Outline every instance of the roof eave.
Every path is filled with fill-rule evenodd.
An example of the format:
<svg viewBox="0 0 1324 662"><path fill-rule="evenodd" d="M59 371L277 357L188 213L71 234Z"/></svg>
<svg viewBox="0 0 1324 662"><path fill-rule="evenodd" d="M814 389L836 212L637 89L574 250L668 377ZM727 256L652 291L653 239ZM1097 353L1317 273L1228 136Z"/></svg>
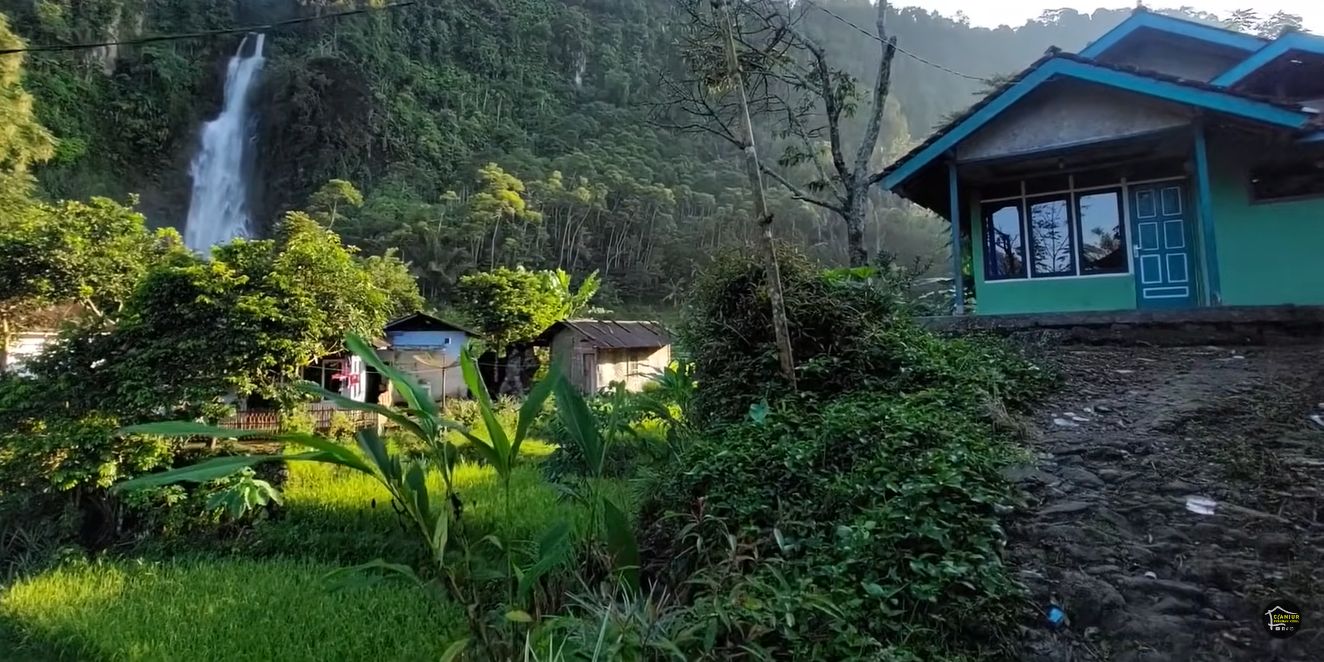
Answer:
<svg viewBox="0 0 1324 662"><path fill-rule="evenodd" d="M1207 25L1145 10L1136 12L1130 17L1082 50L1079 55L1090 58L1098 58L1137 32L1144 29L1152 29L1195 39L1208 43L1232 48L1250 53L1260 49L1269 41L1263 38L1215 26Z"/></svg>
<svg viewBox="0 0 1324 662"><path fill-rule="evenodd" d="M1231 88L1239 84L1279 58L1293 51L1302 51L1310 53L1324 55L1324 37L1298 32L1291 32L1265 45L1247 58L1211 81L1215 86Z"/></svg>

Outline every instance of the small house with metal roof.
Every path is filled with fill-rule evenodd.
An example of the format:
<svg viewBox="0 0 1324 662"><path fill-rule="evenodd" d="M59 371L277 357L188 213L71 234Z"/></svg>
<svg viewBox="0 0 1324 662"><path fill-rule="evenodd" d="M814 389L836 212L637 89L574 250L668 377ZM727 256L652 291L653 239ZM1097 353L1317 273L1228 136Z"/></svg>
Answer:
<svg viewBox="0 0 1324 662"><path fill-rule="evenodd" d="M1294 31L1272 40L1141 9L1076 55L1052 49L885 170L884 187L946 217L951 225L954 276L974 289L974 311L965 311L965 296L954 297L954 312L983 315L1199 308L1225 306L1324 305L1324 270L1319 257L1324 236L1324 38Z"/></svg>
<svg viewBox="0 0 1324 662"><path fill-rule="evenodd" d="M559 361L569 381L585 393L595 393L617 382L623 383L628 391L637 392L668 366L671 360L671 339L661 323L648 321L586 320L565 320L555 324L540 336L538 344L550 346L554 363Z"/></svg>
<svg viewBox="0 0 1324 662"><path fill-rule="evenodd" d="M419 382L436 401L468 396L468 390L464 383L459 361L461 351L470 338L480 336L476 332L441 318L421 312L416 312L391 321L384 327L384 350L378 352L383 360ZM396 393L395 400L400 403L401 397Z"/></svg>

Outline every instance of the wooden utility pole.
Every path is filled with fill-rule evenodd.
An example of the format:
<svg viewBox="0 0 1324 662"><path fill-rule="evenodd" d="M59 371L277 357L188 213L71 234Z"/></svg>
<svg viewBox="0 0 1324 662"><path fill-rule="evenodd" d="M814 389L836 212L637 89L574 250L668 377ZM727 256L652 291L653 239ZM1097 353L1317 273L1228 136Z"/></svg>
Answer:
<svg viewBox="0 0 1324 662"><path fill-rule="evenodd" d="M754 192L754 202L757 221L761 229L761 236L765 257L766 284L771 304L771 313L781 369L784 376L794 389L796 384L795 368L778 262L776 254L772 222L773 217L768 208L746 91L735 42L733 20L727 0L712 0L713 9L721 25L724 37L728 72L732 82L737 86L744 140L742 148L745 156L747 174Z"/></svg>

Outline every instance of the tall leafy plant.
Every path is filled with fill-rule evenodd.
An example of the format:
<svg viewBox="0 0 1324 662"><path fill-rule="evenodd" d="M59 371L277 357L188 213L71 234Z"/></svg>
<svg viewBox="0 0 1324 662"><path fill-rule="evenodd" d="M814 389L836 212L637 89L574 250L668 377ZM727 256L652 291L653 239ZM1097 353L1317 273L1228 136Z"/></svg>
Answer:
<svg viewBox="0 0 1324 662"><path fill-rule="evenodd" d="M602 422L593 413L583 395L566 379L561 377L555 380L554 390L559 418L569 437L577 446L584 464L586 500L590 503L595 526L600 512L605 542L614 568L626 586L636 591L640 585L640 561L637 541L630 521L624 510L604 495L598 493L597 487L603 479L608 453L621 432L622 424L617 418L623 410L622 401L624 397L623 387L617 389L615 406L611 407L608 420Z"/></svg>
<svg viewBox="0 0 1324 662"><path fill-rule="evenodd" d="M375 429L362 429L355 434L358 451L331 440L307 433L278 434L274 440L310 450L297 454L224 457L119 483L112 489L122 491L223 478L262 463L276 461L307 461L339 465L372 477L385 488L428 551L451 596L470 605L471 630L488 640L487 630L480 618L483 600L475 583L465 586L465 570L471 557L461 525L461 503L455 487L454 468L459 454L446 433L452 429L468 440L497 474L505 487L505 529L508 533L511 507L510 480L520 449L555 380L549 379L537 384L521 408L515 430L506 430L495 415L490 397L479 377L473 353L466 346L460 357L466 383L478 401L487 441L460 424L441 417L436 403L419 384L379 358L363 338L350 335L345 345L389 381L407 403L401 411L373 403L358 402L309 383L301 383L298 388L331 401L343 408L374 413L386 418L414 439L422 454L403 454L385 444ZM538 544L540 556L528 570L515 569L510 554L512 540L498 541L506 553L508 598L527 595L531 584L557 564L565 552L569 526L554 525ZM126 427L119 433L182 437L245 438L263 433L214 427L192 422L163 422ZM400 573L419 581L419 576L407 567L378 560L359 567ZM443 478L444 495L432 494L426 478L434 469ZM510 621L528 621L528 613L516 609L506 613ZM465 561L459 564L448 561L448 551Z"/></svg>

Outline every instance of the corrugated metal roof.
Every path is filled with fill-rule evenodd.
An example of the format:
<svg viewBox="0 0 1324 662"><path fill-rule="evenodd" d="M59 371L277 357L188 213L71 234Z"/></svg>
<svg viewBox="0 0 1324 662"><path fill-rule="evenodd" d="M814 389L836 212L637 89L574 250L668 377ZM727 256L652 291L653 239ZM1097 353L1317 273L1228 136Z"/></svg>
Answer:
<svg viewBox="0 0 1324 662"><path fill-rule="evenodd" d="M449 330L459 331L474 336L481 335L474 331L454 323L420 311L408 314L387 323L383 329L387 332L398 330L402 327L420 324L424 326L439 327Z"/></svg>
<svg viewBox="0 0 1324 662"><path fill-rule="evenodd" d="M563 329L569 328L583 335L596 349L627 349L660 348L671 344L669 335L660 323L649 321L583 320L566 320L555 324L544 336L553 335Z"/></svg>

